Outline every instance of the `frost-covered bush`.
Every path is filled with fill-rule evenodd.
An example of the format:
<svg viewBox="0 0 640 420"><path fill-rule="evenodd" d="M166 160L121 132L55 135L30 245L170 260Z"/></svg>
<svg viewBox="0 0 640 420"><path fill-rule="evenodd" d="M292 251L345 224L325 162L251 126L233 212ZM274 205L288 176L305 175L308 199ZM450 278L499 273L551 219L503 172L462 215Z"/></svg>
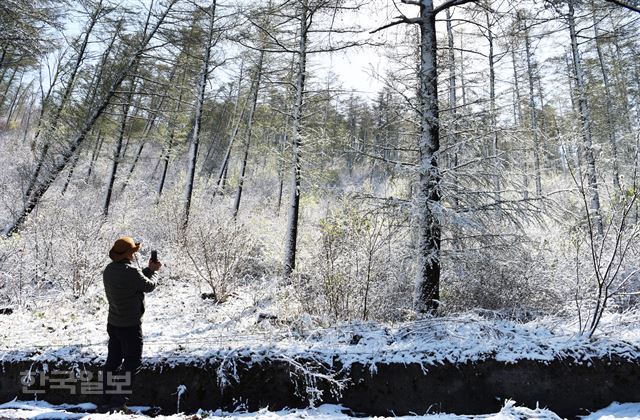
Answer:
<svg viewBox="0 0 640 420"><path fill-rule="evenodd" d="M499 251L491 249L461 249L456 254L445 260L445 266L450 268L443 271L441 297L446 311L456 312L479 308L506 313L518 317L527 317L539 312L551 309L561 303L562 299L550 273L550 268L542 253L533 249L533 244L523 244L517 241Z"/></svg>
<svg viewBox="0 0 640 420"><path fill-rule="evenodd" d="M23 242L19 236L12 237L0 240L0 301L10 303L16 303L21 304L29 293L33 272L30 266L25 260L25 251L23 246Z"/></svg>
<svg viewBox="0 0 640 420"><path fill-rule="evenodd" d="M101 274L104 267L105 256L111 245L110 237L105 237L103 230L103 219L99 216L88 216L82 217L77 214L68 214L69 229L62 230L60 241L67 245L59 249L60 266L58 272L61 273L60 281L66 290L70 290L74 296L80 296L85 294L91 285L98 283L102 278Z"/></svg>
<svg viewBox="0 0 640 420"><path fill-rule="evenodd" d="M320 233L312 260L306 263L307 269L292 280L299 291L299 298L306 301L306 307L310 312L328 316L334 320L355 319L382 319L397 318L410 301L410 292L406 286L410 264L404 264L405 246L404 216L401 210L392 207L374 208L359 202L344 200L319 221Z"/></svg>
<svg viewBox="0 0 640 420"><path fill-rule="evenodd" d="M633 249L633 254L630 259L632 262L625 265L620 271L617 277L615 286L617 293L612 297L611 308L619 312L640 308L640 262L640 254L637 249Z"/></svg>
<svg viewBox="0 0 640 420"><path fill-rule="evenodd" d="M33 217L23 235L24 246L36 271L33 281L38 285L49 284L68 295L77 297L86 293L90 287L101 280L101 270L106 263L108 250L113 240L111 231L105 227L104 220L93 205L75 206L72 197L60 197L43 207L39 213Z"/></svg>
<svg viewBox="0 0 640 420"><path fill-rule="evenodd" d="M209 217L205 220L199 219L191 219L183 242L184 250L200 280L209 287L215 301L224 301L244 280L263 276L266 270L262 263L262 249L247 227L224 217Z"/></svg>
<svg viewBox="0 0 640 420"><path fill-rule="evenodd" d="M597 228L597 217L590 210L584 185L579 184L578 195L582 197L584 208L582 212L585 216L568 225L568 235L571 239L567 245L573 255L574 289L572 294L580 331L590 336L595 333L602 317L608 311L623 311L634 308L638 303L636 297L639 289L638 268L640 225L637 221L636 203L639 196L633 186L612 196L607 209L600 212L603 228L601 233Z"/></svg>

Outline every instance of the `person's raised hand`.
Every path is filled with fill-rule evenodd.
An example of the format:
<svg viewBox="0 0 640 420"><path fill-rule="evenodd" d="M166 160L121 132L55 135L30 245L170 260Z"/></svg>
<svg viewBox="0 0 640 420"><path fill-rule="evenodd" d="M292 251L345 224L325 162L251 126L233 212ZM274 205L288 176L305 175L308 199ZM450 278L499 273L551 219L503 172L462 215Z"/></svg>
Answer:
<svg viewBox="0 0 640 420"><path fill-rule="evenodd" d="M148 268L153 272L157 272L162 266L162 263L159 261L153 261L150 259L148 264Z"/></svg>

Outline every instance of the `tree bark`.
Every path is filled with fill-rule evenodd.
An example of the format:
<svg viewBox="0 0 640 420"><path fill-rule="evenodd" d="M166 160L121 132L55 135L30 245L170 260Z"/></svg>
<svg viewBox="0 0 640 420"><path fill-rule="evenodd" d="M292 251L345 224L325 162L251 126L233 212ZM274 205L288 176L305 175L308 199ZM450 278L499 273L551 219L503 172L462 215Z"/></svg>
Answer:
<svg viewBox="0 0 640 420"><path fill-rule="evenodd" d="M3 68L4 60L6 56L6 50L5 48L1 48L2 53L0 55L0 69L2 69ZM1 77L0 79L1 81Z"/></svg>
<svg viewBox="0 0 640 420"><path fill-rule="evenodd" d="M26 117L26 121L23 126L24 128L23 132L22 141L24 143L26 143L26 141L30 126L31 122L31 119L33 115L33 109L36 102L37 97L35 93L36 92L32 92L28 111Z"/></svg>
<svg viewBox="0 0 640 420"><path fill-rule="evenodd" d="M239 116L234 125L232 125L228 143L222 162L219 169L215 186L212 196L213 197L217 196L218 192L222 192L224 188L224 184L223 180L225 179L232 150L241 122L243 118L248 98L243 103ZM244 63L242 63L238 82L238 91L235 99L233 117L237 114L238 103L241 93Z"/></svg>
<svg viewBox="0 0 640 420"><path fill-rule="evenodd" d="M449 112L451 113L450 126L447 132L447 138L448 146L453 151L454 157L446 159L449 167L457 167L457 140L456 138L458 125L457 122L457 104L455 54L454 44L454 40L451 21L451 12L448 8L446 11L446 26L448 46L448 67L449 75L448 79L449 107ZM452 202L455 209L459 204L457 195L452 195Z"/></svg>
<svg viewBox="0 0 640 420"><path fill-rule="evenodd" d="M69 170L68 174L61 192L62 197L63 196L65 195L74 173L80 157L80 151L77 152L73 158Z"/></svg>
<svg viewBox="0 0 640 420"><path fill-rule="evenodd" d="M575 73L576 86L578 90L578 102L580 119L582 124L581 130L584 144L583 151L585 160L587 167L587 174L588 184L591 201L591 211L593 214L593 223L597 233L601 236L605 233L602 220L596 168L596 162L592 147L591 118L586 93L586 89L582 63L578 46L575 19L574 0L568 0L569 12L568 17L572 51L573 65Z"/></svg>
<svg viewBox="0 0 640 420"><path fill-rule="evenodd" d="M292 129L293 163L293 171L291 179L290 204L288 214L288 222L285 240L285 248L283 278L288 279L295 268L296 258L299 213L301 178L301 149L302 145L301 132L301 124L306 74L308 27L309 12L305 4L301 4L300 19L300 28L298 48L297 52L298 56L298 61L296 81L296 95L293 108Z"/></svg>
<svg viewBox="0 0 640 420"><path fill-rule="evenodd" d="M169 135L166 149L163 152L161 159L162 170L159 184L158 185L156 203L157 205L159 203L166 181L166 177L168 169L168 166L172 151L176 127L177 117L180 113L184 92L183 88L186 75L186 70L182 73L179 89L178 98L175 105L174 116L170 123Z"/></svg>
<svg viewBox="0 0 640 420"><path fill-rule="evenodd" d="M420 24L421 34L419 83L419 94L421 115L419 143L419 175L416 207L418 214L418 244L417 273L414 304L416 311L423 313L434 313L439 305L439 296L441 264L440 258L441 236L441 227L438 215L441 198L440 185L441 175L438 166L437 153L439 149L439 115L437 89L437 50L435 17L432 0L422 0L420 14L422 20Z"/></svg>
<svg viewBox="0 0 640 420"><path fill-rule="evenodd" d="M605 61L602 44L602 40L599 34L598 22L594 5L592 4L592 8L596 49L599 64L603 78L603 82L605 90L605 114L608 136L611 147L612 171L613 184L617 191L621 190L620 179L619 161L618 154L618 130L613 118L614 106L611 85L608 72Z"/></svg>
<svg viewBox="0 0 640 420"><path fill-rule="evenodd" d="M12 74L11 75L7 83L7 85L1 97L0 98L0 110L4 106L4 102L7 96L12 85L14 79L17 72L17 68L13 68Z"/></svg>
<svg viewBox="0 0 640 420"><path fill-rule="evenodd" d="M541 172L540 157L540 134L538 126L538 114L536 110L535 103L534 76L533 65L532 61L529 28L526 21L523 22L524 26L525 51L526 57L529 91L529 95L530 121L533 138L534 166L535 175L536 193L538 197L542 196Z"/></svg>
<svg viewBox="0 0 640 420"><path fill-rule="evenodd" d="M92 154L91 159L85 180L86 184L90 181L91 175L96 161L97 161L99 154L101 150L104 139L104 136L102 135L102 131L98 131L96 142Z"/></svg>
<svg viewBox="0 0 640 420"><path fill-rule="evenodd" d="M239 210L242 195L243 187L247 164L252 131L254 115L255 115L263 68L263 62L265 53L263 49L260 53L256 69L256 73L253 84L251 103L247 120L247 127L244 152L241 170L234 204L233 215L234 219L237 215Z"/></svg>
<svg viewBox="0 0 640 420"><path fill-rule="evenodd" d="M309 27L307 21L311 18L305 3L302 3L299 17L300 21L300 29L297 52L298 56L297 70L295 90L295 101L293 106L292 127L293 167L291 181L290 202L288 214L288 222L285 240L285 249L283 275L284 278L288 279L295 268L297 247L297 243L299 212L301 179L301 149L302 145L301 132L301 124L306 74L307 47L308 33Z"/></svg>
<svg viewBox="0 0 640 420"><path fill-rule="evenodd" d="M188 162L187 177L184 194L183 229L187 229L191 205L192 195L194 187L197 158L199 146L199 139L202 115L206 91L211 53L213 45L215 15L216 11L216 0L212 0L209 10L209 26L204 51L203 61L198 83L198 93L192 131L192 136L189 149Z"/></svg>
<svg viewBox="0 0 640 420"><path fill-rule="evenodd" d="M491 144L492 159L494 168L494 186L495 190L494 199L498 204L500 201L500 191L501 187L500 182L500 163L498 155L499 150L496 111L495 82L495 64L493 27L490 17L489 11L485 9L485 15L487 26L487 37L489 45L489 52L488 56L489 64L489 78L490 100Z"/></svg>
<svg viewBox="0 0 640 420"><path fill-rule="evenodd" d="M515 51L517 46L515 41L512 41L510 46L514 80L514 103L513 112L515 125L518 127L522 126L523 122L522 109L522 101L520 93L519 80L516 57ZM522 196L524 200L527 200L529 196L529 181L525 148L521 152L522 157L523 175L522 174L523 180Z"/></svg>
<svg viewBox="0 0 640 420"><path fill-rule="evenodd" d="M21 72L20 79L18 82L18 86L17 86L15 94L14 93L13 98L10 103L6 119L6 125L9 126L9 123L17 104L22 88L22 83L24 76L24 72Z"/></svg>
<svg viewBox="0 0 640 420"><path fill-rule="evenodd" d="M128 120L129 112L135 88L135 77L130 81L129 91L122 107L122 112L120 124L118 130L116 142L112 159L112 166L109 180L107 186L105 201L103 209L103 215L105 218L108 216L113 190L117 176L117 170L124 155L122 148L123 142Z"/></svg>

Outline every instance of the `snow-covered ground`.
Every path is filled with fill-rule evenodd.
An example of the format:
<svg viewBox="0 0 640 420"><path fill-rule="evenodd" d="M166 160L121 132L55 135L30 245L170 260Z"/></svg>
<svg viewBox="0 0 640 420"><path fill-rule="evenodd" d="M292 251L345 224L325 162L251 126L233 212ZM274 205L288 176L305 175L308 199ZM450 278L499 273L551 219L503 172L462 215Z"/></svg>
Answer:
<svg viewBox="0 0 640 420"><path fill-rule="evenodd" d="M284 292L269 281L238 291L226 303L218 304L200 297L201 290L194 285L166 279L147 298L147 309L143 325L145 337L144 360L150 364L158 362L173 363L205 359L215 356L230 357L247 356L258 362L261 358L288 357L310 357L329 363L337 357L345 364L360 362L375 368L377 363L394 362L431 364L474 361L490 358L510 362L525 359L548 361L559 358L583 360L612 354L640 361L640 313L606 314L597 338L589 339L579 334L576 320L571 318L547 317L524 323L473 313L437 318L429 318L390 325L354 322L331 326L317 318L297 312L288 296L276 297ZM30 306L17 307L11 315L0 315L0 363L17 360L46 361L63 360L76 363L102 363L106 355L106 323L107 307L101 285L95 285L86 296L76 300L55 298L43 299ZM0 405L0 418L144 418L131 413L95 414L93 405L50 405L45 402L13 402ZM241 417L251 419L303 418L348 419L339 406L324 405L313 409L241 413L201 412L196 418L214 418ZM418 419L522 419L526 418L557 419L557 415L545 409L530 410L509 401L499 413L474 417L444 414L410 417ZM640 419L640 404L615 404L592 415L587 419ZM194 417L177 415L163 418L185 419Z"/></svg>
<svg viewBox="0 0 640 420"><path fill-rule="evenodd" d="M55 419L140 419L150 418L138 413L144 412L146 407L131 407L129 413L119 412L107 414L97 414L93 412L96 407L92 404L69 405L71 404L53 405L40 401L13 401L0 405L0 418ZM194 415L156 416L157 419L193 420L206 418L211 419L237 418L263 420L274 419L315 419L320 420L343 419L351 419L349 415L344 413L342 407L334 405L323 405L316 408L275 411L263 410L251 413L243 412L226 413L219 411L200 411ZM458 420L475 419L498 420L520 420L524 419L557 420L561 418L549 410L539 408L534 410L518 406L512 401L508 401L499 413L476 416L465 416L450 414L436 414L396 417L392 417L398 420ZM583 418L583 420L623 420L640 419L640 403L631 403L623 404L613 403L608 407ZM372 417L381 420L391 418L383 417Z"/></svg>
<svg viewBox="0 0 640 420"><path fill-rule="evenodd" d="M390 362L433 364L474 361L490 358L510 362L525 359L547 361L559 358L571 358L582 360L613 354L635 360L640 359L640 313L606 314L596 339L590 339L577 333L577 320L573 318L546 317L523 323L469 313L457 316L430 318L391 325L355 322L329 326L319 319L295 311L286 296L279 298L287 290L279 289L270 281L238 291L225 303L219 304L201 298L199 289L194 285L165 279L153 293L147 295L147 311L142 325L145 337L144 358L146 363L202 360L215 356L229 357L248 356L257 361L265 357L285 357L306 356L330 363L336 356L346 365L355 362L371 364ZM52 297L40 300L30 308L20 306L11 315L0 315L0 363L15 360L89 362L102 363L106 355L106 324L107 306L101 285L95 285L86 296L76 300Z"/></svg>

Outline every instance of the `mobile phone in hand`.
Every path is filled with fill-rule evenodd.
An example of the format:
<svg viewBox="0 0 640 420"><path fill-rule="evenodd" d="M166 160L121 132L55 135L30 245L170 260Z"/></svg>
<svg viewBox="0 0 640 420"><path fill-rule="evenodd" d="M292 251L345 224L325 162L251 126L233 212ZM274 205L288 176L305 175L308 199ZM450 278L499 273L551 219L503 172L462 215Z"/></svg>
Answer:
<svg viewBox="0 0 640 420"><path fill-rule="evenodd" d="M154 262L154 263L158 262L158 254L157 250L152 250L151 253L150 261Z"/></svg>

